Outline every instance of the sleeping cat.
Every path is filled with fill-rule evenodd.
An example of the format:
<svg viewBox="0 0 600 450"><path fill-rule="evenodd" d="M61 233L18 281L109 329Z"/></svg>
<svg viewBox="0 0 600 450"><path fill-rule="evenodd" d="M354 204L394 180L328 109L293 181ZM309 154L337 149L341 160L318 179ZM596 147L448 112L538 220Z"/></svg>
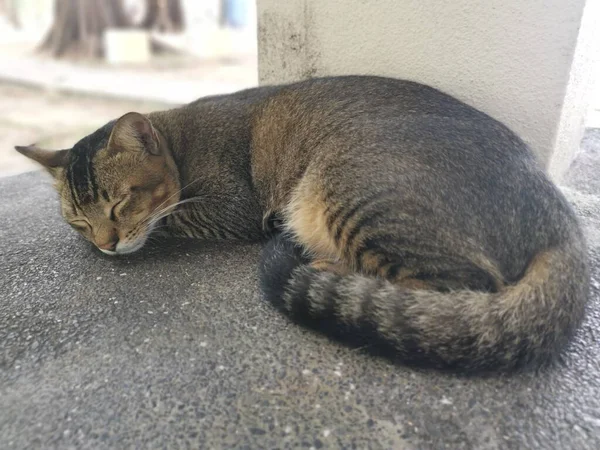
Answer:
<svg viewBox="0 0 600 450"><path fill-rule="evenodd" d="M273 236L264 249L261 267L261 283L267 299L295 318L318 324L334 322L351 335L371 335L390 344L401 359L469 370L490 369L503 370L549 362L566 346L584 317L589 281L585 244L580 227L567 201L540 169L530 149L509 129L486 115L437 90L416 83L379 77L346 76L311 80L289 85L254 88L229 95L207 97L177 109L148 114L128 113L79 141L72 149L50 151L31 146L16 149L42 164L54 176L64 219L102 251L115 256L139 250L156 227L192 238L258 240Z"/></svg>

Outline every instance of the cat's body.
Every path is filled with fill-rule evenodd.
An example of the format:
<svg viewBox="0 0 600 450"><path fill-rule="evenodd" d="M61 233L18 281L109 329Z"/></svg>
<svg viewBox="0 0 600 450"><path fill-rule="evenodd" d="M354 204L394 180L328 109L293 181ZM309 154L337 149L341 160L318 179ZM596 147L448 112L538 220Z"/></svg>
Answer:
<svg viewBox="0 0 600 450"><path fill-rule="evenodd" d="M148 115L149 121L140 115L126 116L110 127L113 135L93 153L115 162L107 162L104 171L134 170L136 162L143 161L143 174L129 175L139 181L162 164L166 170L164 189L152 183L148 199L126 200L145 205L147 215L167 205L166 223L173 232L193 237L259 240L272 231L273 218L284 233L268 244L261 267L263 287L269 299L296 317L319 321L335 320L352 333L369 331L390 343L402 357L469 369L506 368L551 360L567 343L583 318L588 286L585 244L578 223L564 197L540 170L529 148L504 126L480 112L440 92L415 83L376 77L342 77L314 80L286 86L260 88L200 100L182 108ZM49 154L30 148L21 150L50 167L57 179L66 220L88 219L83 204L79 211L68 198L67 181L74 178L72 167L79 146L48 163ZM102 230L114 222L113 251L128 251L127 237L141 235L138 217L119 230L119 218L102 219ZM129 182L105 176L108 198L120 197L118 185ZM97 200L96 211L110 211L111 201ZM93 156L86 173L98 173L101 163L95 165ZM98 245L92 222L87 236Z"/></svg>

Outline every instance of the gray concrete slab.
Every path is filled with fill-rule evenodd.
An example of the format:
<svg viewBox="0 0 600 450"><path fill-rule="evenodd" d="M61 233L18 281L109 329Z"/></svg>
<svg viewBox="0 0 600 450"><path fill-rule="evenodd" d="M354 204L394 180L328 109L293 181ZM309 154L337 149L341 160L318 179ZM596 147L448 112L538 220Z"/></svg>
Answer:
<svg viewBox="0 0 600 450"><path fill-rule="evenodd" d="M586 226L593 264L592 303L585 323L562 364L550 370L507 376L469 377L405 368L293 325L263 302L258 290L256 268L259 246L181 241L152 244L137 254L119 259L104 256L77 237L59 217L57 202L46 175L34 173L0 179L0 445L1 449L57 448L254 448L533 449L600 449L600 186L591 182L600 165L600 131L589 131L580 161L568 178L572 187L565 189Z"/></svg>

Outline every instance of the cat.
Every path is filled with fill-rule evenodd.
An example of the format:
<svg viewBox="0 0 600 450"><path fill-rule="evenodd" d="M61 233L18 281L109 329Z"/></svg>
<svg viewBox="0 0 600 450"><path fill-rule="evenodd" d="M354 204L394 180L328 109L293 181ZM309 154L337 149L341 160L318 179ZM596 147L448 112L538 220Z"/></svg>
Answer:
<svg viewBox="0 0 600 450"><path fill-rule="evenodd" d="M294 318L316 326L334 322L350 336L369 336L387 343L400 359L467 371L494 370L504 371L551 362L566 348L585 315L589 280L586 246L580 226L568 202L540 168L530 148L507 127L483 113L438 90L415 82L372 76L321 77L288 85L260 87L201 99L180 108L147 114L129 113L97 130L68 149L51 151L33 145L16 149L44 166L54 178L65 220L106 254L119 255L139 250L156 227L191 238L266 241L260 265L261 286L266 298Z"/></svg>

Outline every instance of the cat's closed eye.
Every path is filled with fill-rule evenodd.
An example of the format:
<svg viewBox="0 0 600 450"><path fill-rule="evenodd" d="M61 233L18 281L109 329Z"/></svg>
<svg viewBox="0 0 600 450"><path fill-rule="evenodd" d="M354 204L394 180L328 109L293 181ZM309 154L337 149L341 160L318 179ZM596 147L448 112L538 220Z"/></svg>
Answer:
<svg viewBox="0 0 600 450"><path fill-rule="evenodd" d="M116 221L118 217L118 213L121 211L123 206L128 197L125 197L113 205L110 211L109 217L111 221Z"/></svg>
<svg viewBox="0 0 600 450"><path fill-rule="evenodd" d="M69 223L74 229L82 233L84 233L91 230L91 226L90 225L87 221L81 220L77 220Z"/></svg>

